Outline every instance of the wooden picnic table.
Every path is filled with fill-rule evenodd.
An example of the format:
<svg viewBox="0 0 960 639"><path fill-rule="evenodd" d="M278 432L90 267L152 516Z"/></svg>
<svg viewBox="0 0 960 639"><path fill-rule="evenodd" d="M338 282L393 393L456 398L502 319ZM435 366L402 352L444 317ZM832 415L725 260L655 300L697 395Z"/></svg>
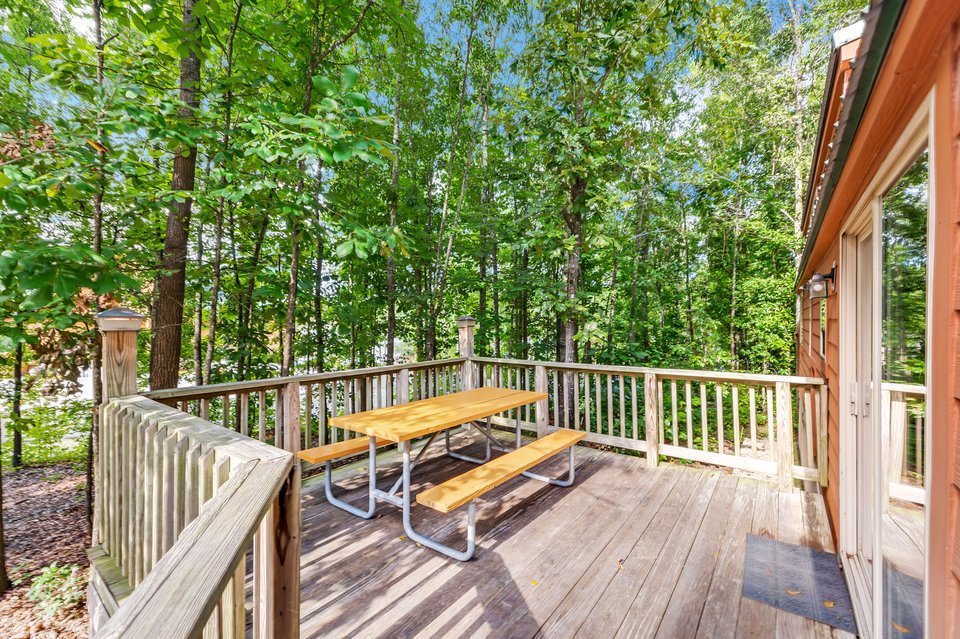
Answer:
<svg viewBox="0 0 960 639"><path fill-rule="evenodd" d="M519 409L516 418L516 449L505 448L491 433L490 418L495 415L546 399L546 393L495 387L485 387L333 418L329 422L331 426L359 433L367 437L302 451L300 458L313 463L326 462L325 484L326 498L333 505L365 519L373 518L378 500L402 507L404 528L410 539L458 560L466 560L472 557L475 545L474 498L512 477L521 475L560 486L570 486L573 481L573 446L584 434L571 431L554 433L523 447ZM445 434L447 456L480 465L473 474L467 473L421 494L426 498L417 500L432 508L446 512L467 503L467 550L459 551L414 530L409 516L412 504L410 474L440 432ZM368 451L369 492L367 509L363 510L336 498L332 493L331 462L336 457ZM479 429L486 439L486 454L484 458L473 458L450 449L450 429L485 420L485 427ZM402 475L389 491L377 488L376 449L389 443L398 443L402 457ZM556 480L531 472L530 468L563 450L569 449L569 471L567 480ZM427 437L415 459L411 459L412 439ZM494 448L508 453L489 464Z"/></svg>
<svg viewBox="0 0 960 639"><path fill-rule="evenodd" d="M459 392L354 414L334 417L329 422L331 426L399 443L490 417L499 413L536 402L547 398L547 394L523 390L494 387L485 387L472 390Z"/></svg>

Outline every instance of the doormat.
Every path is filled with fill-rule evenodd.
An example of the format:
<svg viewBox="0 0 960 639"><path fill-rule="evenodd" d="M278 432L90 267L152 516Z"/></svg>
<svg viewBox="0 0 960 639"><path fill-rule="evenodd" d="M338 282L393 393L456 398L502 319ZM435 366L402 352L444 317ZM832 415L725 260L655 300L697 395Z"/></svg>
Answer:
<svg viewBox="0 0 960 639"><path fill-rule="evenodd" d="M843 576L839 568L836 555L811 548L748 534L744 563L743 596L854 634L858 634L851 599Z"/></svg>
<svg viewBox="0 0 960 639"><path fill-rule="evenodd" d="M923 638L923 581L907 575L892 568L889 563L884 562L884 600L885 610L884 615L891 627L885 635L901 639Z"/></svg>

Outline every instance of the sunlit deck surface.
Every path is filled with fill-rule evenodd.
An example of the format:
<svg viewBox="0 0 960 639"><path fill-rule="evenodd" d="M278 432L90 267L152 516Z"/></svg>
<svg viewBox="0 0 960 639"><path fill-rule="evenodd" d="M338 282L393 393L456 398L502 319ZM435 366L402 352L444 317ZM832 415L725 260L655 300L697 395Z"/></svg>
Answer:
<svg viewBox="0 0 960 639"><path fill-rule="evenodd" d="M847 634L741 596L746 535L752 533L833 552L821 496L807 493L778 493L774 485L716 470L669 464L648 471L644 459L581 447L577 449L577 483L567 490L519 477L477 500L478 547L475 560L465 563L451 560L404 538L400 509L381 503L376 518L365 522L327 504L321 476L307 482L303 493L301 624L304 637L734 637L851 637ZM436 533L446 542L463 548L464 508L449 516L415 505L414 524L421 532ZM472 466L441 455L441 445L414 470L415 491L467 470ZM351 503L366 504L364 461L334 472L336 480ZM396 450L391 447L377 462L393 478L400 475ZM481 452L471 434L461 434L453 440ZM565 455L544 467L547 472L562 473Z"/></svg>

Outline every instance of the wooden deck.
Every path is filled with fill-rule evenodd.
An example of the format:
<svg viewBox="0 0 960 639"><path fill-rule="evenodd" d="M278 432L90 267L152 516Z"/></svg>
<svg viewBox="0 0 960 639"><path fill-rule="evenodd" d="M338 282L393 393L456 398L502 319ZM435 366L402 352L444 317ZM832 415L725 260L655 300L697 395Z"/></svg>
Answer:
<svg viewBox="0 0 960 639"><path fill-rule="evenodd" d="M455 562L405 539L399 509L382 503L377 518L365 522L326 504L321 477L307 481L303 493L302 583L301 624L303 637L782 637L850 637L831 628L742 597L743 557L747 532L833 551L821 496L805 493L778 493L773 485L721 472L669 464L648 471L643 459L578 447L576 486L565 489L518 477L477 500L478 551L474 561ZM464 513L445 515L415 505L414 526L462 548ZM439 456L442 445L414 471L415 491L469 469L472 465ZM365 503L364 462L334 472L348 500ZM394 447L379 456L377 463L394 477L400 472ZM552 461L545 471L562 474L565 458ZM466 444L468 434L453 438Z"/></svg>

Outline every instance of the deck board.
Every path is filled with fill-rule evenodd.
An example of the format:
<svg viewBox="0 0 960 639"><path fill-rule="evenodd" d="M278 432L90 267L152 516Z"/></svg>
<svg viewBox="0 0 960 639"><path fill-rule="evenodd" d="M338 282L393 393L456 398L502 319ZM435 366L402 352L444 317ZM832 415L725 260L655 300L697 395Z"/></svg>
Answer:
<svg viewBox="0 0 960 639"><path fill-rule="evenodd" d="M577 448L577 483L567 490L518 477L477 499L478 550L473 562L455 562L405 539L398 509L383 504L377 518L366 522L330 506L324 499L322 483L315 478L304 486L301 574L301 628L303 637L601 637L626 636L691 637L776 636L779 611L741 596L746 532L831 548L820 496L779 493L769 484L719 471L668 464L647 470L644 459L581 447ZM414 526L454 545L463 546L464 520L462 513L443 514L414 505ZM433 485L472 467L439 455L440 446L414 472L414 491ZM356 504L366 501L364 461L335 471L339 495ZM399 474L398 456L392 447L378 456L378 467L386 471L380 487ZM783 628L802 628L813 636L831 636L829 628L806 620L782 618ZM564 474L565 458L541 466L544 473ZM455 435L454 441L480 451L474 434Z"/></svg>

